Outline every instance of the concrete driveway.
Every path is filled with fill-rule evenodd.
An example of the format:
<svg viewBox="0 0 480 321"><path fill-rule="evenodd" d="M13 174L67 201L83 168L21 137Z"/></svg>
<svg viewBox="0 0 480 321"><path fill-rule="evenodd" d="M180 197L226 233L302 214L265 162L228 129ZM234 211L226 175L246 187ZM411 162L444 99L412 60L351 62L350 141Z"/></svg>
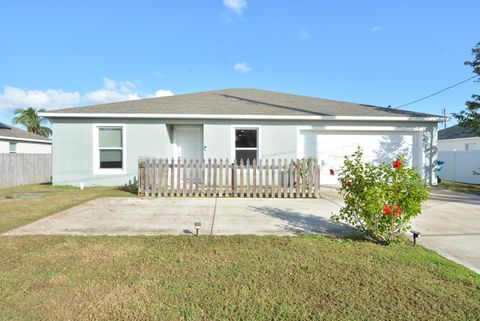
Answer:
<svg viewBox="0 0 480 321"><path fill-rule="evenodd" d="M355 231L348 226L331 222L329 218L332 212L338 212L340 204L327 198L317 199L266 199L232 198L102 198L88 202L5 233L5 235L25 235L30 234L53 235L151 235L168 234L173 235L192 234L194 222L201 221L202 227L198 234L219 235L245 234L272 235L322 234L338 236L355 235ZM326 190L325 195L330 194Z"/></svg>
<svg viewBox="0 0 480 321"><path fill-rule="evenodd" d="M465 266L480 274L480 196L452 191L447 189L431 188L430 199L423 205L422 215L418 216L412 223L412 228L421 232L418 243L436 252L449 259ZM331 189L323 196L340 205L342 204L342 199ZM410 238L411 233L407 233Z"/></svg>
<svg viewBox="0 0 480 321"><path fill-rule="evenodd" d="M433 188L431 192L430 200L425 204L422 215L415 219L412 225L414 229L418 230L422 233L419 239L419 243L437 252L443 256L459 263L479 273L480 273L480 196Z"/></svg>
<svg viewBox="0 0 480 321"><path fill-rule="evenodd" d="M192 234L194 222L199 221L203 224L199 234L216 235L249 234L266 235L281 235L322 234L336 236L354 235L355 231L345 225L334 223L329 220L332 212L337 212L343 203L334 189L326 187L322 189L322 199L285 199L213 198L104 198L91 201L5 233L5 235L22 235L33 234L56 235L127 235ZM425 204L423 212L413 223L413 227L422 232L419 243L443 255L480 273L480 197L441 189L432 189L430 200Z"/></svg>

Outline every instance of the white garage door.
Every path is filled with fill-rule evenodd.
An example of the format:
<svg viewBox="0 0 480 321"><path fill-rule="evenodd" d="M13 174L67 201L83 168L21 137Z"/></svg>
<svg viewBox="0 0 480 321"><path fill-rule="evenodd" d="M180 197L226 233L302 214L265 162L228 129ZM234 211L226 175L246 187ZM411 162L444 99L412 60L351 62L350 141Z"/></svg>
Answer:
<svg viewBox="0 0 480 321"><path fill-rule="evenodd" d="M371 132L345 131L306 130L300 132L300 154L304 157L314 157L324 164L321 171L321 184L338 184L338 176L330 176L330 169L338 170L343 164L344 156L353 154L358 146L362 148L364 153L363 157L364 161L369 161L374 163L389 162L393 161L397 155L401 153L406 155L410 166L421 166L421 152L419 152L417 147L418 143L417 134L410 132L383 132L375 131Z"/></svg>

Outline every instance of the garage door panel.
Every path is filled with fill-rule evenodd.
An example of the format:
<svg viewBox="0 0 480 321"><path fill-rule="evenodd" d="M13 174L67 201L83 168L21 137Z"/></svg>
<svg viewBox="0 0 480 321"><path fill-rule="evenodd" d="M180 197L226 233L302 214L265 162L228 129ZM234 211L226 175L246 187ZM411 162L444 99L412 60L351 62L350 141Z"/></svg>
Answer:
<svg viewBox="0 0 480 321"><path fill-rule="evenodd" d="M332 177L329 173L330 168L337 170L343 165L344 156L353 154L359 145L364 153L364 160L375 163L390 162L400 153L405 154L410 167L412 164L413 154L414 137L413 133L391 132L341 132L313 131L312 130L301 132L303 144L304 157L314 157L324 164L321 173L321 180L323 184L337 184L337 177Z"/></svg>

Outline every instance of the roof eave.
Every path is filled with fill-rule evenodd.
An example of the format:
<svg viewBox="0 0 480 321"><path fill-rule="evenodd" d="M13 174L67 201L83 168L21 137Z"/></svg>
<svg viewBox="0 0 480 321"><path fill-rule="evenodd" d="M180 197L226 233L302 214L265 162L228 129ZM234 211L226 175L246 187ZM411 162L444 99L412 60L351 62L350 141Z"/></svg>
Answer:
<svg viewBox="0 0 480 321"><path fill-rule="evenodd" d="M463 140L472 141L480 139L480 136L473 136L471 137L452 138L438 138L438 141L461 141Z"/></svg>
<svg viewBox="0 0 480 321"><path fill-rule="evenodd" d="M214 114L154 114L140 113L136 114L132 113L70 113L48 112L43 112L38 114L40 116L50 118L112 118L116 119L120 118L133 119L137 119L141 118L146 119L194 119L243 120L349 120L353 121L357 120L380 121L389 121L393 120L398 121L440 122L447 121L449 117L431 116L424 117L402 116L335 116L303 115L236 115Z"/></svg>
<svg viewBox="0 0 480 321"><path fill-rule="evenodd" d="M49 140L33 139L16 137L8 136L1 136L0 134L0 140L10 140L17 141L32 142L48 144L52 144L52 142L53 141Z"/></svg>

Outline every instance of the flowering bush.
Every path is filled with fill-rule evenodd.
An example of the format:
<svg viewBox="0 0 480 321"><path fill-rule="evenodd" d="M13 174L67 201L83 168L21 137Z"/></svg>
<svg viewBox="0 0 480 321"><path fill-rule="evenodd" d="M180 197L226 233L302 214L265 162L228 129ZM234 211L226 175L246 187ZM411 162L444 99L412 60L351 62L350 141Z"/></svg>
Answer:
<svg viewBox="0 0 480 321"><path fill-rule="evenodd" d="M343 167L337 172L341 185L339 192L344 198L345 206L341 208L339 213L331 218L336 221L343 221L348 223L364 232L367 236L376 241L387 244L394 240L403 232L409 229L409 221L421 213L421 204L428 199L429 192L426 183L414 169L405 166L405 158L401 155L392 163L384 163L377 165L362 162L362 151L359 147L354 154L345 158Z"/></svg>

